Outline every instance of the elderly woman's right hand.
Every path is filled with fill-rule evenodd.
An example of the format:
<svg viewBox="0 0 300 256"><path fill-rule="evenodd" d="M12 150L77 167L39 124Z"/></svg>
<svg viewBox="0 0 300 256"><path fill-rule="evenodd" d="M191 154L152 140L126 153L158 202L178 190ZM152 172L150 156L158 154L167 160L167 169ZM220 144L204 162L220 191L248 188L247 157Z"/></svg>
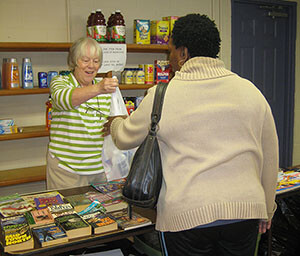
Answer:
<svg viewBox="0 0 300 256"><path fill-rule="evenodd" d="M116 91L116 87L120 86L119 85L118 80L117 78L103 78L98 84L97 82L97 86L99 86L100 92L99 94L105 94L114 93Z"/></svg>

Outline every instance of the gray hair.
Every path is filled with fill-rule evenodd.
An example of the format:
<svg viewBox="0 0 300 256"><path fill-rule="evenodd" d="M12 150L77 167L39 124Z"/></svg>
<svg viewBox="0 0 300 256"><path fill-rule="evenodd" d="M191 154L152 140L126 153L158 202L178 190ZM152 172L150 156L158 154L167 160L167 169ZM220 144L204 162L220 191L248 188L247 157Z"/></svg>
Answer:
<svg viewBox="0 0 300 256"><path fill-rule="evenodd" d="M77 62L80 57L86 56L86 52L89 45L91 53L92 54L98 56L101 64L102 60L102 49L97 41L91 38L87 37L83 37L74 42L70 48L67 61L68 61L68 65L71 71L75 71L74 70L77 65Z"/></svg>

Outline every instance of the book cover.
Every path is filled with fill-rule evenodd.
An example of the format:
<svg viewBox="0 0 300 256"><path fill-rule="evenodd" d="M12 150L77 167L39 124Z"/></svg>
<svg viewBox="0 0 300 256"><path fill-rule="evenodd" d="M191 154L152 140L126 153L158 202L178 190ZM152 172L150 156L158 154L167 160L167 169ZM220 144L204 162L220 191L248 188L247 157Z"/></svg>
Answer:
<svg viewBox="0 0 300 256"><path fill-rule="evenodd" d="M55 213L60 212L70 211L74 210L73 206L69 203L63 203L65 204L61 204L48 206L48 210L49 209L51 213Z"/></svg>
<svg viewBox="0 0 300 256"><path fill-rule="evenodd" d="M3 246L5 252L11 252L27 250L35 248L34 247L34 243L31 230L27 221L27 220L24 215L15 215L17 216L8 217L1 219L0 223L1 227L2 237L1 242Z"/></svg>
<svg viewBox="0 0 300 256"><path fill-rule="evenodd" d="M107 215L102 213L102 212L97 211L99 212L96 212L89 214L82 215L82 217L92 228L94 234L99 234L108 232L113 231L118 229L118 226L116 221Z"/></svg>
<svg viewBox="0 0 300 256"><path fill-rule="evenodd" d="M35 207L36 207L36 204L34 199L36 198L40 198L45 197L43 198L50 197L56 197L54 196L59 195L62 199L64 198L62 194L61 194L57 191L51 191L49 192L39 193L35 194L25 195L20 196L26 201L31 204Z"/></svg>
<svg viewBox="0 0 300 256"><path fill-rule="evenodd" d="M47 208L43 208L45 209L40 209L29 211L31 212L26 212L25 215L27 219L30 226L31 227L40 226L48 224L54 223L54 219L49 209Z"/></svg>
<svg viewBox="0 0 300 256"><path fill-rule="evenodd" d="M89 199L93 201L98 200L101 204L105 208L107 213L109 213L115 211L119 211L123 209L127 209L128 205L127 202L126 202L119 197L114 197L109 194L106 194L98 192L87 192L86 195Z"/></svg>
<svg viewBox="0 0 300 256"><path fill-rule="evenodd" d="M17 215L22 214L35 208L35 205L32 204L24 200L18 193L8 196L0 197L0 212L3 217L7 217Z"/></svg>
<svg viewBox="0 0 300 256"><path fill-rule="evenodd" d="M132 212L132 216L130 220L127 210L121 210L123 211L119 211L110 213L110 216L114 219L115 219L118 224L118 226L124 230L128 230L142 227L147 226L152 224L151 220L138 214L139 213Z"/></svg>
<svg viewBox="0 0 300 256"><path fill-rule="evenodd" d="M63 204L64 202L60 195L55 195L57 196L45 197L35 197L34 199L36 206L37 209L41 209L46 208L49 206L54 205Z"/></svg>
<svg viewBox="0 0 300 256"><path fill-rule="evenodd" d="M90 205L92 201L83 194L76 194L78 195L73 195L65 197L65 198L74 208L76 212L80 212L86 208Z"/></svg>
<svg viewBox="0 0 300 256"><path fill-rule="evenodd" d="M63 228L67 235L69 239L71 239L91 235L91 226L83 219L77 214L75 213L70 213L72 214L68 214L61 216L55 218L56 223L57 223Z"/></svg>
<svg viewBox="0 0 300 256"><path fill-rule="evenodd" d="M120 191L123 187L125 183L125 179L123 178L121 179L115 180L104 183L96 183L92 184L93 187L100 192L106 194L104 193L109 193L118 190Z"/></svg>
<svg viewBox="0 0 300 256"><path fill-rule="evenodd" d="M41 247L44 247L63 243L68 242L68 238L66 233L60 226L55 223L35 228L32 229L33 234Z"/></svg>

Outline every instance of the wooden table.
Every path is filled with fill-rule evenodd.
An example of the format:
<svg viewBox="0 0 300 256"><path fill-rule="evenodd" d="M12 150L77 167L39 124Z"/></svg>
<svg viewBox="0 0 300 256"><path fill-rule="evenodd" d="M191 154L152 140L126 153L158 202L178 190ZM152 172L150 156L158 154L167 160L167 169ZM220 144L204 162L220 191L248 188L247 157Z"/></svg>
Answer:
<svg viewBox="0 0 300 256"><path fill-rule="evenodd" d="M35 249L21 252L8 253L4 253L1 244L0 247L0 255L7 256L11 255L26 256L36 255L37 256L52 256L56 254L63 253L71 251L89 247L123 239L129 237L146 233L154 231L154 226L156 215L155 210L150 209L146 209L135 207L132 210L151 220L153 224L151 225L126 231L119 229L115 231L103 234L93 235L86 237L71 240L67 243L41 248L37 245L35 240ZM67 196L72 195L84 193L90 191L94 191L93 187L87 186L88 187L73 188L75 189L58 190L63 196Z"/></svg>

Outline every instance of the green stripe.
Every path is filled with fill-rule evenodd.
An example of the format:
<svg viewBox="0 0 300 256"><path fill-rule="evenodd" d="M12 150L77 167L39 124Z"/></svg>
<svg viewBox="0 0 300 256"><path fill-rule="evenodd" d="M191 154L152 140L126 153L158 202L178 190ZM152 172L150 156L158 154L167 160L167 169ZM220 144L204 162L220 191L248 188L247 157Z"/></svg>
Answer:
<svg viewBox="0 0 300 256"><path fill-rule="evenodd" d="M66 139L71 141L73 140L78 141L95 142L99 142L104 141L104 138L103 137L95 138L84 138L74 137L70 135L69 136L67 135L53 134L52 133L50 138L54 137Z"/></svg>
<svg viewBox="0 0 300 256"><path fill-rule="evenodd" d="M51 139L51 142L54 144L58 144L66 146L69 146L83 148L95 148L95 144L92 145L88 144L82 144L71 142L60 141L53 139Z"/></svg>
<svg viewBox="0 0 300 256"><path fill-rule="evenodd" d="M100 153L101 156L101 150L97 149L99 150L84 151L80 151L80 154L84 156L77 158L78 159L86 158L85 155L96 154L98 158ZM63 148L63 151L67 153L76 153L74 154L78 153L78 150L67 149ZM55 150L57 150L61 151L62 148L53 146L51 148ZM89 159L93 159L93 157L89 157Z"/></svg>

